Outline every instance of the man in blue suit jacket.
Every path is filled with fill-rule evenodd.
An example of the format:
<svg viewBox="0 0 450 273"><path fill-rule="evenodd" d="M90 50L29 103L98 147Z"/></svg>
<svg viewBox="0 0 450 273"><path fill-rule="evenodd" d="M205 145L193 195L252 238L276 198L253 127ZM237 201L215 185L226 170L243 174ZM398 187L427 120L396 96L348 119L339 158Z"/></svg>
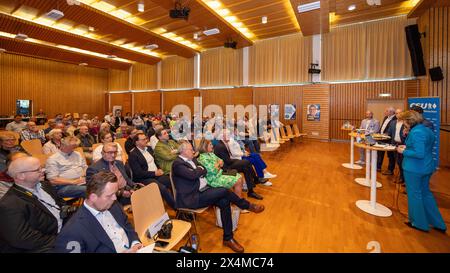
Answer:
<svg viewBox="0 0 450 273"><path fill-rule="evenodd" d="M432 149L435 137L432 131L428 128L421 124L422 118L417 112L411 111L404 111L400 116L409 132L406 141L406 145L398 146L397 151L403 154L403 169L408 195L408 212L409 222L405 224L411 227L423 231L429 231L430 225L438 231L445 233L446 226L432 193L429 188L429 181L436 167L432 155Z"/></svg>
<svg viewBox="0 0 450 273"><path fill-rule="evenodd" d="M117 177L113 173L101 171L93 176L90 182L87 186L86 193L87 198L82 206L71 218L61 231L56 240L55 248L55 252L85 253L119 253L124 252L131 253L135 252L142 247L137 234L129 222L121 207L116 201L116 193L118 189Z"/></svg>

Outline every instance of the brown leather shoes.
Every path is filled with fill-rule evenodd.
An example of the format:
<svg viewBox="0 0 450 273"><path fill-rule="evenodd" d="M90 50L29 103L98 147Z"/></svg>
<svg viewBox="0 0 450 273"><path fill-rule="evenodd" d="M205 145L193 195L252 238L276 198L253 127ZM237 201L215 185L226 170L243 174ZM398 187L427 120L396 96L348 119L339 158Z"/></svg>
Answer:
<svg viewBox="0 0 450 273"><path fill-rule="evenodd" d="M265 207L262 205L255 204L251 203L248 210L255 213L259 213L263 211L264 211Z"/></svg>
<svg viewBox="0 0 450 273"><path fill-rule="evenodd" d="M232 240L225 241L224 239L223 244L223 245L228 247L232 249L235 252L240 253L244 252L244 247L239 244L235 239L230 239Z"/></svg>

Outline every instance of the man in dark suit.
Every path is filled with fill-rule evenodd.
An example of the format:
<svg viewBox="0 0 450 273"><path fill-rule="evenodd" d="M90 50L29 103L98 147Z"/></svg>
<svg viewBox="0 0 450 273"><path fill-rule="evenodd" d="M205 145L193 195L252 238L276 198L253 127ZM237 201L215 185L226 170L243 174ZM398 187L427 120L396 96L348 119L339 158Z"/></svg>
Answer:
<svg viewBox="0 0 450 273"><path fill-rule="evenodd" d="M118 144L113 142L105 144L102 149L102 158L98 160L94 164L90 165L86 172L86 180L88 184L93 175L101 171L108 171L114 173L118 179L119 191L118 190L119 201L122 205L126 205L130 204L130 198L134 188L138 185L141 186L145 186L142 184L133 182L129 177L126 172L125 167L121 161L115 159L118 149Z"/></svg>
<svg viewBox="0 0 450 273"><path fill-rule="evenodd" d="M179 155L172 165L172 176L176 191L176 199L177 207L195 209L212 205L220 207L221 220L223 224L223 244L236 252L243 252L244 248L233 238L231 210L230 203L237 205L240 209L246 209L255 213L259 213L264 210L264 206L250 203L247 200L240 198L234 193L225 188L208 188L205 176L207 172L197 161L194 157L194 152L192 146L189 142L183 142L179 148Z"/></svg>
<svg viewBox="0 0 450 273"><path fill-rule="evenodd" d="M12 161L7 172L14 180L14 184L0 201L0 252L20 252L24 253L41 252L47 252L52 251L57 234L61 229L63 221L60 215L60 211L65 202L58 197L49 183L44 182L40 182L44 177L43 169L41 168L39 159L32 157L22 157Z"/></svg>
<svg viewBox="0 0 450 273"><path fill-rule="evenodd" d="M148 140L147 136L143 133L138 133L135 137L135 148L131 150L128 160L131 169L133 174L133 181L140 182L144 184L155 183L158 185L160 192L163 198L171 208L175 208L175 203L173 195L170 191L171 187L171 184L169 176L164 174L163 170L157 167L154 159L153 152L150 147L147 146Z"/></svg>
<svg viewBox="0 0 450 273"><path fill-rule="evenodd" d="M253 169L252 165L249 161L245 160L231 159L231 154L227 144L230 138L228 130L223 130L223 139L216 144L214 148L214 153L220 158L224 161L223 169L234 169L239 172L243 172L244 174L248 190L247 195L249 197L261 200L264 198L258 194L254 192L254 188L256 183L262 183L267 182L267 179L259 179Z"/></svg>
<svg viewBox="0 0 450 273"><path fill-rule="evenodd" d="M395 113L396 113L396 118L397 118L390 127L390 132L387 134L391 136L391 144L397 146L404 145L405 143L406 138L403 121L399 120L400 115L403 111L401 109L397 109ZM400 174L398 183L404 183L403 168L402 169L403 154L396 152L395 151L395 156L397 164L399 168Z"/></svg>
<svg viewBox="0 0 450 273"><path fill-rule="evenodd" d="M379 134L386 134L390 136L390 139L382 142L390 143L393 137L393 136L388 134L395 130L396 129L392 129L392 126L395 126L396 121L395 110L393 107L390 107L385 109L385 116L381 125ZM395 166L395 152L393 151L388 151L387 154L389 159L388 170L385 171L381 174L388 175L393 175L393 173ZM384 151L378 151L377 160L377 171L381 171L382 166L385 153Z"/></svg>
<svg viewBox="0 0 450 273"><path fill-rule="evenodd" d="M116 193L119 188L117 177L113 173L101 171L93 176L87 186L86 193L87 198L83 205L67 223L61 231L56 240L55 247L55 252L87 253L133 253L142 247L137 234L134 229L128 221L127 217L116 200Z"/></svg>

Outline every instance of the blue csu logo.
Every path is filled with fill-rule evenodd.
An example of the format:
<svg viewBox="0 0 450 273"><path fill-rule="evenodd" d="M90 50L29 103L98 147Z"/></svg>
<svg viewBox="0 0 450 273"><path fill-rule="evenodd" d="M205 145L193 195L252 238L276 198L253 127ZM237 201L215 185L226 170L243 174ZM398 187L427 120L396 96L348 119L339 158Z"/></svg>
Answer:
<svg viewBox="0 0 450 273"><path fill-rule="evenodd" d="M419 106L424 110L433 110L437 108L437 107L436 103L411 103L410 106L410 108L415 105Z"/></svg>

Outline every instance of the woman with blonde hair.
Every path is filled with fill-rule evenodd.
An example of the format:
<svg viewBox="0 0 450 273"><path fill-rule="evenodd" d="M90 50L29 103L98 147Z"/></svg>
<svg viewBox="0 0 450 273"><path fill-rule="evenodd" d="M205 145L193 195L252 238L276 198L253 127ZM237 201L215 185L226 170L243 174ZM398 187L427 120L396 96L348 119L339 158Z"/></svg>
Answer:
<svg viewBox="0 0 450 273"><path fill-rule="evenodd" d="M398 145L397 152L403 154L403 170L408 196L408 212L409 222L404 223L410 227L421 231L428 232L431 226L442 233L446 233L446 225L440 213L434 197L429 188L429 184L431 176L436 168L435 162L432 156L432 151L435 139L434 133L422 124L423 118L416 111L407 111L400 113L399 117L403 122L408 132L409 132L404 145Z"/></svg>
<svg viewBox="0 0 450 273"><path fill-rule="evenodd" d="M205 167L207 171L206 178L208 185L212 187L223 187L228 189L232 189L235 194L241 198L242 198L242 192L243 180L240 174L237 172L235 176L231 175L224 175L222 169L223 165L223 161L213 153L213 146L211 141L203 138L200 143L198 150L200 154L198 160L201 165Z"/></svg>

